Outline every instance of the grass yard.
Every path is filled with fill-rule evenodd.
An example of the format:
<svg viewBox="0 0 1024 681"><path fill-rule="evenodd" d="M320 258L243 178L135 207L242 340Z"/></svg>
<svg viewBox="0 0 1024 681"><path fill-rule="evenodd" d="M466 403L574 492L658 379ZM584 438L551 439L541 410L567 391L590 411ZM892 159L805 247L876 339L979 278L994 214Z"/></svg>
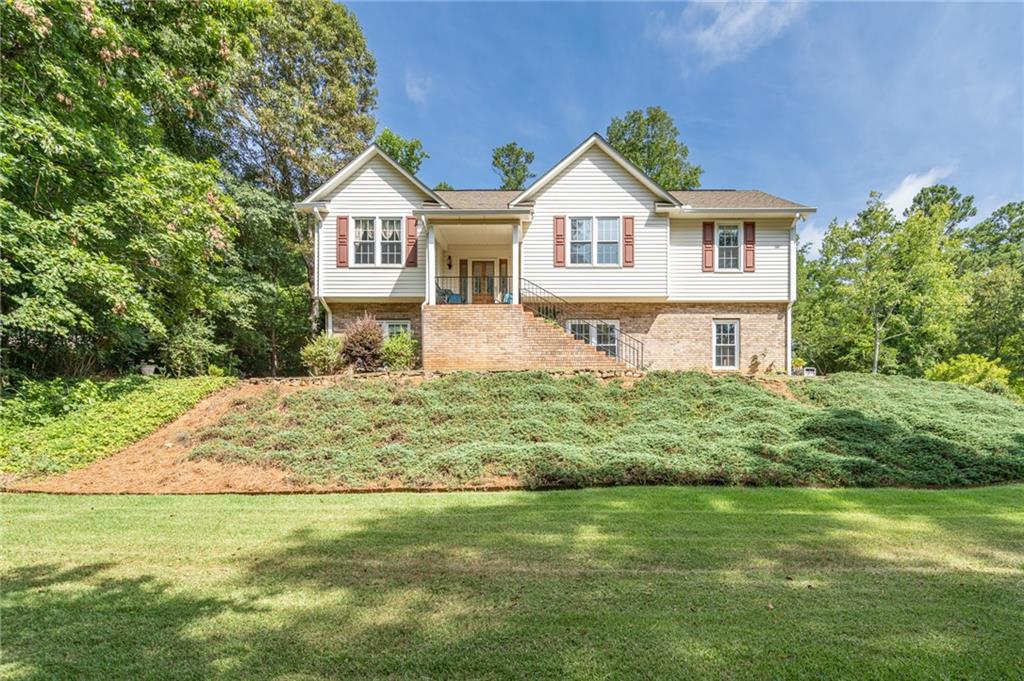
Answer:
<svg viewBox="0 0 1024 681"><path fill-rule="evenodd" d="M5 495L3 503L3 657L0 674L3 679L282 678L567 678L1020 679L1024 657L1024 486L959 490L852 490L679 487L594 489L552 492L282 496L77 497Z"/></svg>
<svg viewBox="0 0 1024 681"><path fill-rule="evenodd" d="M117 451L184 413L206 396L232 383L235 379L222 377L167 378L135 376L104 381L68 381L32 382L27 385L24 395L5 396L4 414L0 419L0 471L10 473L50 474L84 466Z"/></svg>
<svg viewBox="0 0 1024 681"><path fill-rule="evenodd" d="M511 478L526 487L677 483L858 486L929 486L972 485L1024 480L1024 404L964 386L902 377L843 374L817 380L765 383L748 379L681 372L650 374L628 389L617 383L602 383L587 374L563 380L542 373L460 374L411 385L386 380L356 381L282 395L273 390L237 403L228 415L201 434L193 458L267 465L287 470L301 481L349 485L464 486Z"/></svg>

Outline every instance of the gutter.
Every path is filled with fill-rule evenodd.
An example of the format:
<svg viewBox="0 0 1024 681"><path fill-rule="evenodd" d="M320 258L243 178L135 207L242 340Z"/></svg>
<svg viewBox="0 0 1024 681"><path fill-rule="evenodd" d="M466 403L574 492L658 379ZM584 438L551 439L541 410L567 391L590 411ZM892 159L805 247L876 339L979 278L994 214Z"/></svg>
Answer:
<svg viewBox="0 0 1024 681"><path fill-rule="evenodd" d="M803 220L810 214L816 213L816 208L810 207L788 208L694 208L690 206L684 206L674 207L663 204L655 205L655 214L663 216L667 216L671 218L734 217L738 216L749 217L792 217Z"/></svg>

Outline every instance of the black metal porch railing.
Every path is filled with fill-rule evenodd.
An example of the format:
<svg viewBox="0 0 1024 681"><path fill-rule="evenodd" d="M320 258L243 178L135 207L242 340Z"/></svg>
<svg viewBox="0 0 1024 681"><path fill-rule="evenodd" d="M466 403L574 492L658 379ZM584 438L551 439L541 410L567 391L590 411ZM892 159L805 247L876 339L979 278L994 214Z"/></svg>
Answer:
<svg viewBox="0 0 1024 681"><path fill-rule="evenodd" d="M513 301L511 277L491 276L444 276L435 278L437 304L500 303L509 304Z"/></svg>
<svg viewBox="0 0 1024 681"><path fill-rule="evenodd" d="M527 309L544 318L563 326L566 330L577 338L591 344L627 365L639 369L644 369L644 347L643 342L632 336L623 333L614 325L602 320L588 319L570 302L525 279L520 279L520 303Z"/></svg>

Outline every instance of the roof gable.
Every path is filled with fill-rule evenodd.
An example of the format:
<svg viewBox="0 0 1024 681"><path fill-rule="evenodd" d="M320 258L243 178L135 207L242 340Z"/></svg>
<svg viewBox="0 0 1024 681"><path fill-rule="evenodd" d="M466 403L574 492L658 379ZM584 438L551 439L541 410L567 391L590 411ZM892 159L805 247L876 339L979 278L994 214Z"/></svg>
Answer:
<svg viewBox="0 0 1024 681"><path fill-rule="evenodd" d="M353 159L337 173L309 195L301 203L310 203L324 200L330 193L374 158L379 158L388 163L391 167L425 195L442 206L449 206L446 202L382 150L374 143Z"/></svg>
<svg viewBox="0 0 1024 681"><path fill-rule="evenodd" d="M558 163L537 179L518 196L509 203L510 208L515 206L537 194L544 187L557 177L567 168L571 166L588 151L593 147L597 147L607 155L638 181L653 194L666 202L674 205L678 203L675 198L616 150L599 134L595 132Z"/></svg>

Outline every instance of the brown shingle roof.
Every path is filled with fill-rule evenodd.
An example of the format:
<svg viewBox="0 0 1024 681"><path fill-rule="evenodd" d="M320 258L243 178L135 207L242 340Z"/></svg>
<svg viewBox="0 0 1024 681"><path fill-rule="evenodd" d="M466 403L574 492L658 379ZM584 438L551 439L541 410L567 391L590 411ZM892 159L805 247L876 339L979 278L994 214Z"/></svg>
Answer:
<svg viewBox="0 0 1024 681"><path fill-rule="evenodd" d="M510 201L522 192L515 190L442 190L434 192L454 209L500 209L507 208Z"/></svg>
<svg viewBox="0 0 1024 681"><path fill-rule="evenodd" d="M720 208L753 209L776 208L788 208L799 209L808 207L766 193L758 190L688 190L669 192L681 203L698 209L703 208L711 209Z"/></svg>
<svg viewBox="0 0 1024 681"><path fill-rule="evenodd" d="M781 208L804 209L808 207L756 190L719 190L690 190L669 192L679 201L696 209L763 209ZM442 190L434 192L454 209L476 210L502 209L508 207L508 203L522 192L513 190Z"/></svg>

